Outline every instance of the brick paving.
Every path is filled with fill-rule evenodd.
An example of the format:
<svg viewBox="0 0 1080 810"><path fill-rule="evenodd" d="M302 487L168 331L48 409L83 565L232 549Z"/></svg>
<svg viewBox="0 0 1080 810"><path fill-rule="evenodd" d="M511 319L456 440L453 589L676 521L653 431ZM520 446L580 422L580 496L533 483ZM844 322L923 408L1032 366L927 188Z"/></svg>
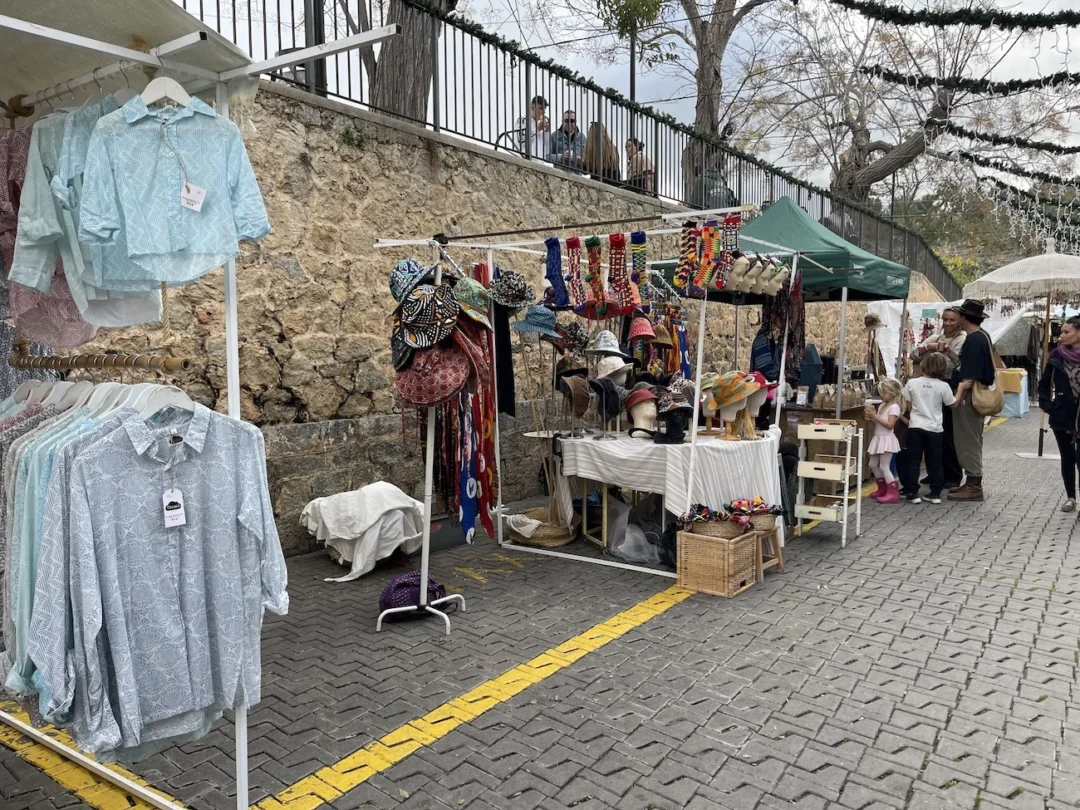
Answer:
<svg viewBox="0 0 1080 810"><path fill-rule="evenodd" d="M360 808L580 808L770 810L775 808L1060 810L1080 804L1080 706L1075 689L1080 635L1080 549L1071 545L1078 521L1057 511L1062 497L1056 462L1019 460L1014 452L1034 449L1036 416L1000 425L987 436L987 489L995 500L985 504L865 506L863 536L841 551L836 527L823 525L788 545L785 571L733 601L695 596L477 718L328 805L333 810ZM435 555L432 573L467 598L470 612L454 617L454 634L444 638L437 623L396 625L376 636L377 596L391 569L345 585L321 581L342 571L320 553L290 561L292 612L265 625L264 698L250 715L252 801L273 794L400 725L672 584L669 579L503 551L487 541ZM227 722L202 741L168 750L136 767L138 773L194 809L232 808L232 728ZM0 807L9 810L86 807L6 749L0 749Z"/></svg>

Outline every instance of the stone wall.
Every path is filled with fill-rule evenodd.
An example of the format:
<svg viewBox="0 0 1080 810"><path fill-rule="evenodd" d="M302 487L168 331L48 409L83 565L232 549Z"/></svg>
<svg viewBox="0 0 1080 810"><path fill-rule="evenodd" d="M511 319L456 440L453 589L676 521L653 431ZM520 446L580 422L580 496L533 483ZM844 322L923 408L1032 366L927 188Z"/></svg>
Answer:
<svg viewBox="0 0 1080 810"><path fill-rule="evenodd" d="M393 305L385 281L394 262L411 254L427 262L430 247L375 250L378 238L412 238L439 233L458 235L586 221L653 216L666 207L659 202L517 158L276 85L263 84L245 131L248 150L264 196L274 232L257 245L243 245L238 265L239 328L243 417L264 427L273 494L285 546L293 552L312 547L296 524L301 507L310 499L385 479L419 495L423 465L415 441L403 441L401 412L392 387L387 317ZM178 380L199 401L225 411L225 338L221 274L215 273L189 286L168 291L166 324L160 329L104 334L100 346L121 351L163 350L195 359L198 368ZM537 494L537 448L528 445L511 423L502 426L507 469L507 500ZM707 364L728 369L733 359L734 307L710 306L706 347ZM836 345L839 305L822 303L808 308L808 338L825 348ZM539 290L541 258L507 252L496 258L501 266L527 274ZM760 315L756 307L740 312L740 365L744 367ZM551 361L542 352L519 354L518 375L531 375ZM676 255L675 235L650 242L650 259ZM862 307L851 305L849 339L861 346ZM547 395L536 377L519 385L519 395ZM484 260L481 254L458 250L458 261ZM937 297L920 291L916 301Z"/></svg>

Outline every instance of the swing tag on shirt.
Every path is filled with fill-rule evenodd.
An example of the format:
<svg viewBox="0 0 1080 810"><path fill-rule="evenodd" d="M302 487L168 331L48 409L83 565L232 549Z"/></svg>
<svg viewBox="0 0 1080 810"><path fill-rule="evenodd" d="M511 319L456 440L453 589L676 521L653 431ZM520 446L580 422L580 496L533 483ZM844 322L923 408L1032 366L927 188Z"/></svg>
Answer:
<svg viewBox="0 0 1080 810"><path fill-rule="evenodd" d="M180 199L182 207L197 213L200 212L207 193L206 189L184 181L181 192Z"/></svg>
<svg viewBox="0 0 1080 810"><path fill-rule="evenodd" d="M186 524L186 519L183 494L180 489L166 489L163 494L163 507L165 527L168 528L182 526Z"/></svg>

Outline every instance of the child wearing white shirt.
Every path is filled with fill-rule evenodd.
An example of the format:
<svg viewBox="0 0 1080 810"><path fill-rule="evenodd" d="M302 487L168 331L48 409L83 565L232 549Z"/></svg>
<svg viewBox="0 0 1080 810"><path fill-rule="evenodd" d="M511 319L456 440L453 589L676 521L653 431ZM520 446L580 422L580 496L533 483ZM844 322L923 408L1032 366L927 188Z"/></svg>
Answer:
<svg viewBox="0 0 1080 810"><path fill-rule="evenodd" d="M942 458L944 429L943 424L943 407L954 407L957 401L949 385L944 379L948 370L948 361L942 353L936 352L924 356L921 363L922 376L909 380L904 389L904 396L912 405L908 438L907 458L908 468L904 476L904 497L909 503L922 503L919 491L919 473L924 457L930 489L927 501L933 504L941 504L941 494L944 484L944 468Z"/></svg>

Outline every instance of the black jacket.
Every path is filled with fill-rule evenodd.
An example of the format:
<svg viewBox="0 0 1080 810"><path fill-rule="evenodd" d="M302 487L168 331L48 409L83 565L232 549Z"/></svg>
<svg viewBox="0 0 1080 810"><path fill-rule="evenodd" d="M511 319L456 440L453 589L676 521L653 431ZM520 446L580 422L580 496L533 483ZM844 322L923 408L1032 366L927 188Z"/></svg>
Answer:
<svg viewBox="0 0 1080 810"><path fill-rule="evenodd" d="M1063 358L1052 353L1039 381L1039 406L1048 416L1050 428L1056 430L1076 431L1079 402L1075 401L1064 365Z"/></svg>

